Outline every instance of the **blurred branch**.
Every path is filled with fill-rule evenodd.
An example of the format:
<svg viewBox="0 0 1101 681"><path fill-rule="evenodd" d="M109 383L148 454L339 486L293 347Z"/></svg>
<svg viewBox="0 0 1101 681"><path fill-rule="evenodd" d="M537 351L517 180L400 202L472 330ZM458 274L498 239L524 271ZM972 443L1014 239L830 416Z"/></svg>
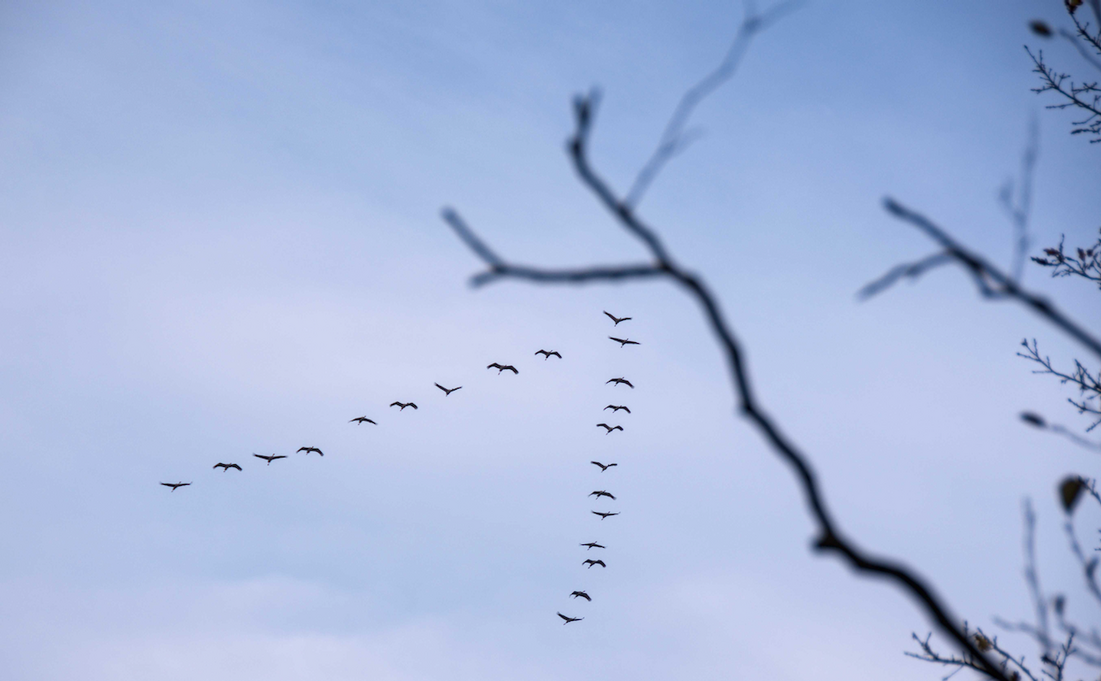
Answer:
<svg viewBox="0 0 1101 681"><path fill-rule="evenodd" d="M1010 218L1014 228L1015 242L1011 268L1014 281L1021 282L1023 269L1030 243L1028 228L1031 211L1031 202L1033 174L1039 150L1039 130L1037 118L1033 116L1030 120L1028 142L1022 156L1020 174L1016 184L1010 179L1003 185L999 198L1000 202Z"/></svg>
<svg viewBox="0 0 1101 681"><path fill-rule="evenodd" d="M884 201L885 209L896 217L917 227L944 249L944 254L959 262L970 276L982 295L991 300L1013 299L1025 305L1087 347L1093 353L1101 359L1101 342L1043 298L1021 287L1010 277L978 255L966 249L939 227L922 215L888 197Z"/></svg>
<svg viewBox="0 0 1101 681"><path fill-rule="evenodd" d="M761 14L757 14L752 2L746 2L746 14L725 56L718 66L684 94L666 125L656 148L636 177L623 202L626 206L637 208L645 192L667 162L687 147L698 135L686 134L685 126L697 106L734 75L753 37L802 4L801 0L789 0L773 7Z"/></svg>
<svg viewBox="0 0 1101 681"><path fill-rule="evenodd" d="M982 654L925 581L904 565L866 554L844 535L827 509L817 478L806 456L786 437L758 403L749 378L743 350L729 326L716 299L701 278L677 264L665 248L656 232L636 215L627 200L616 195L591 166L587 150L599 96L595 90L589 96L579 96L574 100L575 132L567 144L568 153L581 180L627 232L642 242L653 258L653 263L638 270L636 276L660 274L684 289L700 306L725 356L741 413L753 423L777 455L792 467L812 517L819 528L815 549L838 553L856 571L885 578L913 598L944 634L955 641L975 668L1000 681L1010 681L1002 668ZM460 237L488 267L488 271L474 278L472 283L479 284L505 277L540 282L566 282L581 283L612 278L607 271L600 276L591 270L547 271L511 265L490 250L451 209L445 211L445 218ZM624 269L612 270L620 277L628 276Z"/></svg>

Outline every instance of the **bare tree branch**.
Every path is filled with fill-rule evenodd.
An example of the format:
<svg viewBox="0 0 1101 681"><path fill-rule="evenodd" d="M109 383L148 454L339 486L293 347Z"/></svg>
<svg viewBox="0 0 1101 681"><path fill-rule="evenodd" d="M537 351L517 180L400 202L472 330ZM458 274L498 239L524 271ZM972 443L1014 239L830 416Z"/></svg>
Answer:
<svg viewBox="0 0 1101 681"><path fill-rule="evenodd" d="M655 150L636 178L623 201L626 206L637 208L645 192L667 162L686 147L692 138L685 133L685 127L695 108L705 99L734 75L754 36L802 4L801 0L789 0L773 7L758 16L752 2L747 1L745 5L745 16L727 53L718 66L694 86L685 92L667 124Z"/></svg>
<svg viewBox="0 0 1101 681"><path fill-rule="evenodd" d="M967 250L944 231L925 217L888 197L884 201L885 209L894 216L915 226L940 245L948 255L960 263L972 278L983 297L995 300L1007 298L1017 300L1062 330L1082 344L1094 354L1101 359L1101 342L1045 299L1021 287L1010 277L988 262L982 257Z"/></svg>
<svg viewBox="0 0 1101 681"><path fill-rule="evenodd" d="M903 653L907 656L924 661L936 663L946 666L957 667L956 671L943 678L945 681L960 670L966 668L972 669L988 676L988 671L968 655L960 656L943 656L934 650L930 642L931 634L924 639L919 638L916 633L912 633L912 637L918 644L922 651L920 654L908 652ZM992 651L1001 657L1000 669L1007 678L1016 681L1021 677L1018 671L1009 669L1010 662L1033 681L1039 681L1026 665L1024 655L1017 659L999 646L996 637L987 637L978 627L974 634L970 634L970 638L975 641L976 647L984 651ZM965 634L969 633L965 621L963 628Z"/></svg>
<svg viewBox="0 0 1101 681"><path fill-rule="evenodd" d="M654 259L652 269L672 280L691 295L700 306L725 355L741 413L752 422L777 454L792 467L802 490L811 515L818 525L818 538L814 547L821 551L837 552L856 571L886 578L912 597L945 634L954 641L985 674L1000 681L1010 681L1003 670L979 651L955 618L923 579L902 564L868 555L844 535L826 508L824 497L809 461L781 431L758 403L750 382L742 348L730 328L715 298L706 285L697 275L681 268L671 257L654 230L637 217L625 199L620 199L591 167L586 151L599 94L594 91L589 97L575 97L574 106L576 129L566 146L579 177L623 227L646 246ZM489 267L493 277L515 277L546 282L565 281L563 277L536 279L532 276L516 274L521 270L504 262L460 221L449 220L464 241ZM584 277L574 271L574 283L586 282L608 277Z"/></svg>
<svg viewBox="0 0 1101 681"><path fill-rule="evenodd" d="M916 280L927 271L945 264L951 263L953 259L950 253L938 252L913 263L904 263L896 266L879 278L862 287L857 294L858 299L866 300L889 288L903 278Z"/></svg>
<svg viewBox="0 0 1101 681"><path fill-rule="evenodd" d="M1056 376L1062 384L1070 383L1079 389L1080 402L1068 397L1068 402L1077 408L1080 414L1089 414L1096 419L1085 431L1089 432L1101 424L1101 371L1094 377L1080 361L1075 360L1075 370L1073 374L1067 374L1054 369L1049 357L1039 355L1037 342L1034 338L1031 346L1026 339L1020 344L1027 349L1027 354L1018 352L1017 355L1041 365L1043 369L1032 372L1038 374L1050 374Z"/></svg>
<svg viewBox="0 0 1101 681"><path fill-rule="evenodd" d="M1032 177L1039 151L1039 130L1037 118L1033 116L1030 120L1028 142L1022 156L1020 174L1015 185L1011 179L1004 184L1000 193L1000 202L1010 218L1014 228L1015 240L1014 252L1011 266L1013 279L1020 283L1030 243L1028 228L1031 211Z"/></svg>

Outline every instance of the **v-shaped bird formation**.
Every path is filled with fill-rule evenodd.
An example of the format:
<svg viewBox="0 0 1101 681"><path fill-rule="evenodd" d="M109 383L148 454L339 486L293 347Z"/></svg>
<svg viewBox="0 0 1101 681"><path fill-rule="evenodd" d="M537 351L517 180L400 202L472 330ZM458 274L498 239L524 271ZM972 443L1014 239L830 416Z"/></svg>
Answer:
<svg viewBox="0 0 1101 681"><path fill-rule="evenodd" d="M485 369L497 369L499 375L507 371L518 377L520 372L514 365L491 362ZM606 380L605 385L611 384L610 390L624 386L633 390L635 386L623 376ZM265 466L270 466L272 462L288 458L287 454L264 454L252 453L254 457L265 461ZM591 491L587 496L599 501L605 498L614 502L618 498L606 489ZM552 357L561 360L564 356L558 351L541 348L533 354L542 357L544 362ZM224 474L231 469L242 472L242 466L234 462L218 462L211 467L215 470L220 468ZM305 453L307 458L314 452L320 457L326 456L321 449L313 445L299 447L294 453ZM585 588L571 591L568 597L575 600L583 599L591 603L593 599ZM347 423L359 426L364 424L379 425L375 420L365 415L350 419ZM620 464L613 462L605 463L593 460L589 462L600 469L596 474L603 474ZM632 410L625 405L608 404L602 411L612 410L613 416L622 411L630 415ZM159 482L173 492L193 484L193 482ZM603 559L587 558L581 563L588 569L596 566L608 568ZM410 406L415 412L419 407L413 402L393 401L388 407L399 407L400 413ZM607 435L615 431L625 432L623 426L600 422L596 426L604 428ZM579 543L587 552L594 549L606 550L606 546L596 541ZM601 521L619 515L620 512L591 510L592 514L598 516ZM443 397L450 397L453 392L460 390L462 386L450 388L435 382L435 387L444 393ZM641 345L638 341L609 336L611 340L620 343L620 349L629 345ZM565 624L582 621L585 617L575 617L556 612ZM632 317L617 317L604 310L605 315L613 321L615 326L623 322L630 321Z"/></svg>

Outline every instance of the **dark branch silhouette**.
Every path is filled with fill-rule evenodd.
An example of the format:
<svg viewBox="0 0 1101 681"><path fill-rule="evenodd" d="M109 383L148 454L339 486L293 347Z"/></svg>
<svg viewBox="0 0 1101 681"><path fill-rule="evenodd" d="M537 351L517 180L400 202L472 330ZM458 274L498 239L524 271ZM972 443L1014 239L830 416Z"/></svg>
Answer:
<svg viewBox="0 0 1101 681"><path fill-rule="evenodd" d="M839 554L854 570L886 578L915 599L930 618L990 676L1001 681L1010 681L1000 668L978 650L949 610L916 573L900 563L870 556L844 535L827 509L816 477L806 457L780 430L758 403L750 382L742 350L710 290L698 276L680 266L666 250L657 234L635 214L630 203L618 196L590 166L587 147L599 97L596 90L587 96L579 96L574 100L575 131L567 144L568 154L581 180L626 231L644 244L653 259L652 264L607 268L551 270L509 264L485 245L451 208L443 210L444 219L487 266L487 271L472 278L472 285L479 286L502 277L507 277L541 283L580 283L648 278L659 275L672 281L687 292L700 306L725 356L741 413L753 423L780 458L790 465L804 494L808 508L818 527L818 538L814 545L819 551ZM955 257L965 253L948 240L952 247L947 250ZM1046 303L1036 302L1040 309L1049 310ZM627 382L623 379L612 379L609 383Z"/></svg>
<svg viewBox="0 0 1101 681"><path fill-rule="evenodd" d="M986 299L997 300L1011 299L1019 302L1069 335L1084 346L1097 357L1101 359L1101 342L1044 298L1023 288L1015 281L981 256L964 248L943 230L924 216L887 197L884 201L885 209L896 217L913 225L939 244L944 250L942 254L958 262L972 278L979 291Z"/></svg>

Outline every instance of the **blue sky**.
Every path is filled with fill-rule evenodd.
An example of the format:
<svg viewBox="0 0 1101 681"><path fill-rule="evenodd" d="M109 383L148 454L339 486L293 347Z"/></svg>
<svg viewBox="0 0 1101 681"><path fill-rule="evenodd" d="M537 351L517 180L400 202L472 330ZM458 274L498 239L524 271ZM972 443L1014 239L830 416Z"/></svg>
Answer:
<svg viewBox="0 0 1101 681"><path fill-rule="evenodd" d="M717 349L692 302L664 283L553 289L506 282L473 292L466 281L480 266L438 218L451 205L508 258L547 266L635 260L643 255L579 185L563 152L573 94L598 84L605 94L593 138L593 161L616 188L628 187L682 91L718 62L742 17L738 4L532 3L125 3L7 3L0 11L0 278L0 427L10 454L0 486L0 664L12 679L208 679L665 678L937 678L943 672L901 656L930 626L905 597L809 552L813 531L789 472L738 417ZM1021 308L980 302L961 273L945 269L861 304L854 292L894 264L932 252L931 244L881 209L886 194L920 210L1001 264L1009 260L1012 230L996 201L998 187L1015 173L1033 114L1041 127L1032 230L1036 245L1090 242L1097 230L1099 150L1068 135L1069 113L1044 111L1024 49L1030 18L1065 24L1060 3L876 3L810 2L757 39L736 78L697 111L704 137L666 169L641 206L680 260L708 279L743 342L763 404L812 458L839 521L863 547L907 561L934 582L959 615L989 628L992 615L1026 619L1031 610L1021 575L1020 500L1035 499L1044 585L1071 595L1071 614L1095 622L1061 537L1053 484L1069 471L1093 476L1098 456L1022 426L1015 415L1028 408L1074 427L1086 426L1064 402L1071 394L1014 356L1021 338L1033 338L1062 365L1083 353ZM1032 270L1024 280L1098 331L1097 291ZM624 432L606 436L594 426L608 401L631 405ZM585 570L579 541L606 542L608 570ZM617 329L644 344L618 350L602 309L635 318ZM612 490L618 517L597 521L587 492ZM1048 43L1045 53L1071 71L1079 64L1067 47ZM517 364L518 377L484 370L492 360ZM621 463L603 475L587 462L604 457ZM635 391L603 385L612 376L629 376ZM266 468L252 452L290 454ZM322 447L324 459L292 453L303 444ZM532 356L541 347L562 351L562 362ZM245 469L224 474L210 466L233 459ZM419 411L388 409L393 400L416 400ZM592 604L569 600L576 587L594 594ZM563 628L555 611L587 617ZM444 398L432 382L464 388ZM175 493L157 482L194 481ZM365 414L379 427L347 424Z"/></svg>

